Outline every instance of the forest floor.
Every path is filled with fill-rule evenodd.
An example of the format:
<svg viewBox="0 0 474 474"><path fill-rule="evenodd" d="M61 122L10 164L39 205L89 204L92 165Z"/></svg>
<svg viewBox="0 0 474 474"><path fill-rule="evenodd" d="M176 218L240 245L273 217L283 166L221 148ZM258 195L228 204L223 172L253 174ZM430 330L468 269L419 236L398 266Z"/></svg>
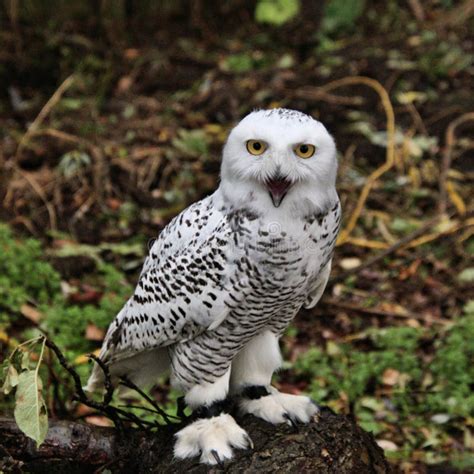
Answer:
<svg viewBox="0 0 474 474"><path fill-rule="evenodd" d="M474 217L472 203L474 104L472 89L474 42L468 33L474 26L440 8L421 20L407 7L392 11L377 11L355 30L336 38L330 36L292 42L292 29L270 29L254 23L231 28L226 36L172 22L144 41L92 37L75 24L57 32L25 26L20 45L17 31L2 28L0 83L0 243L0 357L4 358L17 343L35 336L40 328L57 343L85 379L88 369L86 354L99 348L109 322L132 291L150 240L186 205L212 192L217 185L221 150L230 127L251 109L280 106L302 110L321 120L336 139L340 156L338 186L344 213L343 233L336 250L332 278L318 307L301 312L281 342L287 364L277 377L278 387L292 393L306 393L339 413L352 413L365 429L372 432L392 463L405 472L472 472L474 439L474 292ZM85 419L92 423L110 423L107 419L68 401L73 386L54 364L49 364L46 401L51 416ZM166 380L152 394L164 406L172 407L176 397ZM11 413L11 398L0 402L0 413ZM395 114L395 129L391 129L391 113Z"/></svg>

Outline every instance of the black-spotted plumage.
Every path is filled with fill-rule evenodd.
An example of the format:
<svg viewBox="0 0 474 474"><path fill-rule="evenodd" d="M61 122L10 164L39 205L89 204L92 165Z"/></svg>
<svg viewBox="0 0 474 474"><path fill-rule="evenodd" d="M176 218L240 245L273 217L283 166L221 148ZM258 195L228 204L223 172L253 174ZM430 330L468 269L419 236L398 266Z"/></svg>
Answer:
<svg viewBox="0 0 474 474"><path fill-rule="evenodd" d="M135 355L161 347L167 347L174 378L179 386L186 387L199 383L212 381L225 373L237 352L254 336L266 328L280 335L320 283L320 275L331 259L340 220L340 209L338 201L329 204L323 212L303 217L286 229L266 221L264 216L245 208L236 210L222 206L216 206L216 196L211 196L187 208L167 226L151 247L134 293L109 328L100 357L109 366L112 373L133 378L135 369L131 363ZM100 381L100 369L96 368L92 380Z"/></svg>

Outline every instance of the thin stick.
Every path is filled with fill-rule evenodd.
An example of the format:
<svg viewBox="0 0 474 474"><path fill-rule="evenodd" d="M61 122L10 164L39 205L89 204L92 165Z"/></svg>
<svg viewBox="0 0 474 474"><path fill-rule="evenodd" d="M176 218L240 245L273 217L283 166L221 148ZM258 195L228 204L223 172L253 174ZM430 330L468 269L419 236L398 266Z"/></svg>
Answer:
<svg viewBox="0 0 474 474"><path fill-rule="evenodd" d="M32 123L28 128L26 132L20 141L16 151L15 157L18 158L20 155L23 149L34 132L39 128L46 118L51 111L60 100L62 96L66 91L73 83L75 79L73 75L67 77L54 93L43 107L40 112Z"/></svg>
<svg viewBox="0 0 474 474"><path fill-rule="evenodd" d="M96 362L100 367L104 374L104 386L106 390L103 399L103 405L109 405L112 400L114 389L111 378L108 366L98 357L91 353L87 356Z"/></svg>
<svg viewBox="0 0 474 474"><path fill-rule="evenodd" d="M452 160L452 151L455 141L455 132L458 126L466 122L474 120L474 112L471 112L463 114L451 122L447 128L445 138L445 147L442 160L442 164L440 176L440 191L439 204L438 206L440 214L444 214L447 209L448 185L448 175Z"/></svg>
<svg viewBox="0 0 474 474"><path fill-rule="evenodd" d="M337 242L337 246L345 243L354 229L362 211L369 194L376 181L385 173L392 168L395 162L395 117L393 107L391 103L389 95L385 88L377 80L362 76L352 76L333 81L317 89L322 92L327 92L334 89L350 85L365 85L376 91L379 96L386 115L387 143L386 159L385 163L370 174L360 194L355 208L352 212L349 221L346 226L341 232Z"/></svg>
<svg viewBox="0 0 474 474"><path fill-rule="evenodd" d="M329 283L335 283L343 280L349 276L369 267L395 252L424 234L428 229L437 224L441 217L439 215L428 221L422 226L398 241L385 250L375 255L356 267L348 270L331 278Z"/></svg>
<svg viewBox="0 0 474 474"><path fill-rule="evenodd" d="M150 397L137 386L126 377L121 377L121 384L127 387L132 389L138 393L155 408L156 412L161 415L164 420L165 420L166 424L172 424L169 415Z"/></svg>
<svg viewBox="0 0 474 474"><path fill-rule="evenodd" d="M14 168L27 182L30 186L40 198L43 202L45 206L48 213L50 224L51 230L57 230L57 217L54 208L48 200L42 188L33 176L30 175L30 173L25 172L19 168L15 163Z"/></svg>
<svg viewBox="0 0 474 474"><path fill-rule="evenodd" d="M414 319L424 321L427 319L417 314L409 312L405 313L400 313L372 308L368 308L350 303L341 302L333 298L325 298L321 301L330 306L334 306L343 309L376 316L389 317L393 317L407 319ZM445 324L448 322L438 319L434 321L440 324Z"/></svg>
<svg viewBox="0 0 474 474"><path fill-rule="evenodd" d="M79 375L69 363L55 343L45 337L45 345L55 353L61 365L71 376L74 382L77 399L84 404L99 411L108 415L113 422L119 433L119 435L123 435L124 429L122 421L118 415L119 410L95 401L89 398L85 393L82 387L82 383Z"/></svg>

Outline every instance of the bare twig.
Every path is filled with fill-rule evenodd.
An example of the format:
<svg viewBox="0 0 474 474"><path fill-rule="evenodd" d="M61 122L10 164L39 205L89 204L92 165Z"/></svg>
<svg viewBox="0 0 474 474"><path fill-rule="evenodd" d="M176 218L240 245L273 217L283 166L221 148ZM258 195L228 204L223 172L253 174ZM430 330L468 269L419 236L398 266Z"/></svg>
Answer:
<svg viewBox="0 0 474 474"><path fill-rule="evenodd" d="M465 0L464 2L454 8L446 14L441 15L434 25L435 28L453 27L459 24L466 23L470 17L474 15L474 0Z"/></svg>
<svg viewBox="0 0 474 474"><path fill-rule="evenodd" d="M160 414L167 424L173 424L170 420L170 416L152 399L137 386L126 377L121 377L121 384L126 387L130 388L140 394L144 399L150 403L158 414Z"/></svg>
<svg viewBox="0 0 474 474"><path fill-rule="evenodd" d="M426 233L426 231L438 223L442 216L437 216L428 221L422 226L398 241L383 251L366 260L365 262L358 266L333 277L329 280L332 284L343 280L347 277L371 266L395 252L404 247L408 244Z"/></svg>
<svg viewBox="0 0 474 474"><path fill-rule="evenodd" d="M104 383L105 391L102 404L109 405L112 400L114 389L108 367L100 358L91 353L87 356L96 362L99 366L103 372L104 376Z"/></svg>
<svg viewBox="0 0 474 474"><path fill-rule="evenodd" d="M304 99L308 100L323 101L332 104L339 105L361 106L364 102L363 98L358 96L343 96L331 94L324 91L320 88L308 87L303 88L295 89L285 89L285 93L296 98Z"/></svg>
<svg viewBox="0 0 474 474"><path fill-rule="evenodd" d="M446 130L445 141L445 146L442 161L439 187L440 185L440 194L438 207L440 214L444 214L447 210L448 188L448 175L452 160L452 152L455 142L455 132L458 126L466 122L474 120L474 112L470 112L461 115L450 123Z"/></svg>
<svg viewBox="0 0 474 474"><path fill-rule="evenodd" d="M85 405L95 409L107 415L113 422L119 433L123 433L124 430L122 421L116 412L120 411L103 403L97 402L89 398L84 391L82 387L82 383L79 375L69 363L55 343L45 337L45 345L53 351L62 367L70 374L73 379L75 388L76 395L79 401ZM106 372L103 376L107 377Z"/></svg>
<svg viewBox="0 0 474 474"><path fill-rule="evenodd" d="M45 193L41 186L31 174L22 170L14 163L14 170L19 173L26 181L43 202L45 206L48 213L51 230L57 230L57 218L55 210L53 205L49 202Z"/></svg>
<svg viewBox="0 0 474 474"><path fill-rule="evenodd" d="M341 232L338 239L338 245L345 243L354 229L362 211L369 194L374 184L382 175L393 167L395 160L395 116L388 92L378 81L364 76L352 76L333 81L317 89L322 93L326 93L337 88L353 85L364 85L369 87L375 91L379 96L386 115L387 144L386 159L385 163L370 174L361 192L357 203L346 226Z"/></svg>
<svg viewBox="0 0 474 474"><path fill-rule="evenodd" d="M422 22L425 20L425 13L422 5L420 1L421 0L408 0L408 3L417 21Z"/></svg>
<svg viewBox="0 0 474 474"><path fill-rule="evenodd" d="M20 156L23 149L28 142L34 132L36 132L51 111L60 100L62 96L66 91L73 83L75 79L73 75L72 75L67 78L62 83L43 107L38 115L28 128L26 132L23 136L20 141L15 155L18 160L19 155Z"/></svg>
<svg viewBox="0 0 474 474"><path fill-rule="evenodd" d="M426 318L420 315L414 313L408 312L401 313L392 311L388 311L375 308L368 308L351 303L342 302L333 298L327 298L327 297L322 300L322 303L339 308L350 311L377 316L419 320L426 321ZM445 321L437 319L433 321L440 324L445 324Z"/></svg>

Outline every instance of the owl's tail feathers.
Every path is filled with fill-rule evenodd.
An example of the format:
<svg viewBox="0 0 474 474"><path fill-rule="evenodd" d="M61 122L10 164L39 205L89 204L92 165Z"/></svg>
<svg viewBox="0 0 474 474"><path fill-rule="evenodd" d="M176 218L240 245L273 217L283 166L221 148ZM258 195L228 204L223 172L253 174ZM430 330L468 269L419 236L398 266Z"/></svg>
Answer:
<svg viewBox="0 0 474 474"><path fill-rule="evenodd" d="M169 368L170 362L167 350L161 347L153 349L114 361L108 366L112 383L117 386L121 377L125 377L139 387L146 387L155 384L160 376ZM85 387L83 387L84 391L93 392L103 390L105 378L104 373L99 365L95 363L91 374ZM124 387L119 387L119 390Z"/></svg>

